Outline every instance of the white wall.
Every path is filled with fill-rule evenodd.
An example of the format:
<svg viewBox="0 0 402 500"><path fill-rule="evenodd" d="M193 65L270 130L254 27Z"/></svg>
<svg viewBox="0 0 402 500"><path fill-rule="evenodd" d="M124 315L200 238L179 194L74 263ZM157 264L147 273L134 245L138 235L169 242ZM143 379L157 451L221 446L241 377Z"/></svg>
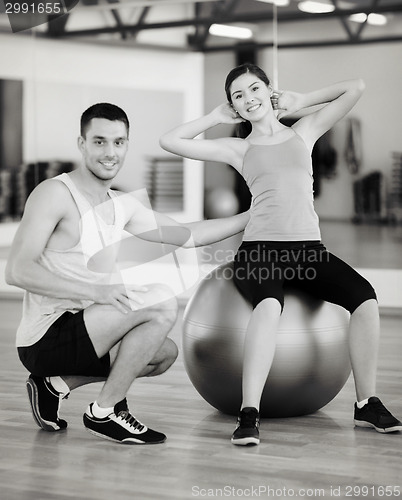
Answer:
<svg viewBox="0 0 402 500"><path fill-rule="evenodd" d="M25 162L52 158L79 159L76 150L76 140L80 115L86 107L103 98L123 99L132 123L131 150L136 152L135 127L139 126L153 134L153 144L149 146L150 154L165 154L158 144L157 139L160 134L184 120L189 120L198 116L203 112L203 55L191 53L187 54L164 51L102 46L81 43L38 39L21 35L0 35L0 46L7 49L0 51L0 78L10 78L21 79L24 83L24 123L23 146ZM202 218L203 194L203 164L189 160L185 164L185 209L183 214L175 214L178 218L193 220ZM149 116L145 113L147 100L149 105ZM175 117L171 112L175 107L179 108ZM127 157L127 165L136 161ZM127 175L134 175L126 168ZM141 96L141 102L135 102Z"/></svg>

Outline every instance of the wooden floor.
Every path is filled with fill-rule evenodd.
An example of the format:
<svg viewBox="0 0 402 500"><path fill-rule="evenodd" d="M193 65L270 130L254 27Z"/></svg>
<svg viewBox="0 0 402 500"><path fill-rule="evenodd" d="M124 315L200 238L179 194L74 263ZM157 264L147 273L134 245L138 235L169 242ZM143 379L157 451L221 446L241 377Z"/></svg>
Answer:
<svg viewBox="0 0 402 500"><path fill-rule="evenodd" d="M165 374L157 378L137 380L131 389L128 398L133 413L150 426L167 434L168 440L163 445L145 446L125 446L102 440L87 433L82 424L82 415L88 403L96 397L100 386L93 385L78 389L63 403L62 416L69 421L68 430L57 433L46 433L37 427L32 418L25 389L26 372L17 359L14 344L15 329L20 315L21 303L17 300L1 300L0 305L0 375L1 379L0 434L0 499L5 500L60 500L64 499L103 500L222 498L299 498L385 498L383 486L400 487L387 498L402 496L402 433L383 435L367 429L354 429L352 408L354 399L353 383L351 378L339 395L323 409L310 416L287 419L262 420L261 443L258 447L234 447L229 440L235 424L233 417L221 414L207 404L193 388L185 372L181 355L175 365ZM377 391L395 415L402 417L402 316L387 316L382 318L382 336ZM180 345L181 318L170 336Z"/></svg>
<svg viewBox="0 0 402 500"><path fill-rule="evenodd" d="M329 250L355 268L398 269L402 269L402 225L351 224L346 222L328 221L321 221L320 224L323 242Z"/></svg>

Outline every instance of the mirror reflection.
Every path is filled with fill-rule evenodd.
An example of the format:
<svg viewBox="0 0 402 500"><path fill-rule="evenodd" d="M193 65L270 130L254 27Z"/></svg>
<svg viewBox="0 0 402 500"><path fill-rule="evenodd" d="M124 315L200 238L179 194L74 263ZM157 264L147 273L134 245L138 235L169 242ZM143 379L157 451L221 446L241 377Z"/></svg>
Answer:
<svg viewBox="0 0 402 500"><path fill-rule="evenodd" d="M264 68L279 88L307 91L341 79L361 77L366 81L366 92L354 111L335 126L317 145L314 151L315 205L321 221L323 237L329 247L353 265L358 267L400 269L402 265L402 154L400 113L402 69L395 62L400 54L399 42L346 44L345 38L366 41L391 37L400 25L400 15L383 13L388 25L375 25L370 21L335 17L336 10L325 20L316 21L312 12L304 22L294 22L300 13L296 2L253 2L187 2L187 6L171 2L171 15L151 1L147 7L139 2L119 6L119 12L108 6L78 6L69 12L68 23L42 24L24 33L11 33L5 14L1 15L2 41L9 49L8 57L2 60L0 75L0 220L5 230L7 223L18 223L26 199L33 187L43 179L74 168L79 157L75 148L77 115L86 104L102 98L121 102L138 124L131 161L137 168L136 175L120 179L120 187L131 189L146 184L147 173L164 154L158 145L158 136L187 117L195 117L196 105L208 111L224 100L223 84L225 76L233 66L242 62L254 62ZM234 169L206 161L203 182L185 182L182 173L183 199L167 208L168 212L189 213L184 198L198 199L196 212L207 217L226 216L243 209L249 202L249 194ZM180 80L165 82L166 75L173 72L177 60L188 58L187 69L197 57L202 59L198 89L193 92L195 105L191 106L184 90L194 82L183 72ZM232 35L222 37L205 22L190 22L175 26L174 20L184 15L187 20L204 20L214 16L251 32L251 38L241 40ZM113 68L115 55L119 52L119 57L132 62L132 70L106 76L103 68ZM130 29L125 30L100 27L107 16L116 18L117 13ZM150 60L156 80L148 90L145 77L132 84L133 76L148 71ZM166 29L140 29L145 20ZM153 113L158 113L157 129L146 120ZM223 134L222 128L208 131L207 136L213 138ZM148 57L135 53L147 44ZM89 77L84 69L86 59L93 76ZM86 25L90 15L94 26L78 30ZM81 51L86 56L79 61L75 55ZM61 40L47 37L57 32ZM2 244L4 253L8 241L6 236ZM14 63L18 58L20 66L16 69ZM201 52L190 53L195 47Z"/></svg>

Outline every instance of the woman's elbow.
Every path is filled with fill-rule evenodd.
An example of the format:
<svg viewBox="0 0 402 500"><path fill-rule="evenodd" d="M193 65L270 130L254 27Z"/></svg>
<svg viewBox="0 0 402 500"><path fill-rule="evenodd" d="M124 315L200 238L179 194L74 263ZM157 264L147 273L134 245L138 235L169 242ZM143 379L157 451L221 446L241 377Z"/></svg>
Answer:
<svg viewBox="0 0 402 500"><path fill-rule="evenodd" d="M164 134L166 135L161 136L159 140L159 144L161 148L167 151L171 151L172 145L172 143L170 139L168 134Z"/></svg>
<svg viewBox="0 0 402 500"><path fill-rule="evenodd" d="M365 81L361 78L354 80L354 86L357 92L358 92L361 94L363 93L366 87Z"/></svg>
<svg viewBox="0 0 402 500"><path fill-rule="evenodd" d="M24 267L13 262L7 264L4 277L7 284L21 288L25 288L24 286L25 282L24 277L26 277L26 272L23 272Z"/></svg>
<svg viewBox="0 0 402 500"><path fill-rule="evenodd" d="M4 277L7 284L9 285L18 286L17 281L15 270L15 266L10 265L12 264L7 264L5 271Z"/></svg>

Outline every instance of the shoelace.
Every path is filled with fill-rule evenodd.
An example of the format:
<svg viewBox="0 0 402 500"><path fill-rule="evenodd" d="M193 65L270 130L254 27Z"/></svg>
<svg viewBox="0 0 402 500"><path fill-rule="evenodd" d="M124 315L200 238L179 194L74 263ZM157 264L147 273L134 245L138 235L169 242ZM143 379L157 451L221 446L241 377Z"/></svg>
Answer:
<svg viewBox="0 0 402 500"><path fill-rule="evenodd" d="M136 430L140 431L140 432L144 429L144 425L140 422L132 415L127 411L120 411L118 415L118 417L125 421L132 427Z"/></svg>

